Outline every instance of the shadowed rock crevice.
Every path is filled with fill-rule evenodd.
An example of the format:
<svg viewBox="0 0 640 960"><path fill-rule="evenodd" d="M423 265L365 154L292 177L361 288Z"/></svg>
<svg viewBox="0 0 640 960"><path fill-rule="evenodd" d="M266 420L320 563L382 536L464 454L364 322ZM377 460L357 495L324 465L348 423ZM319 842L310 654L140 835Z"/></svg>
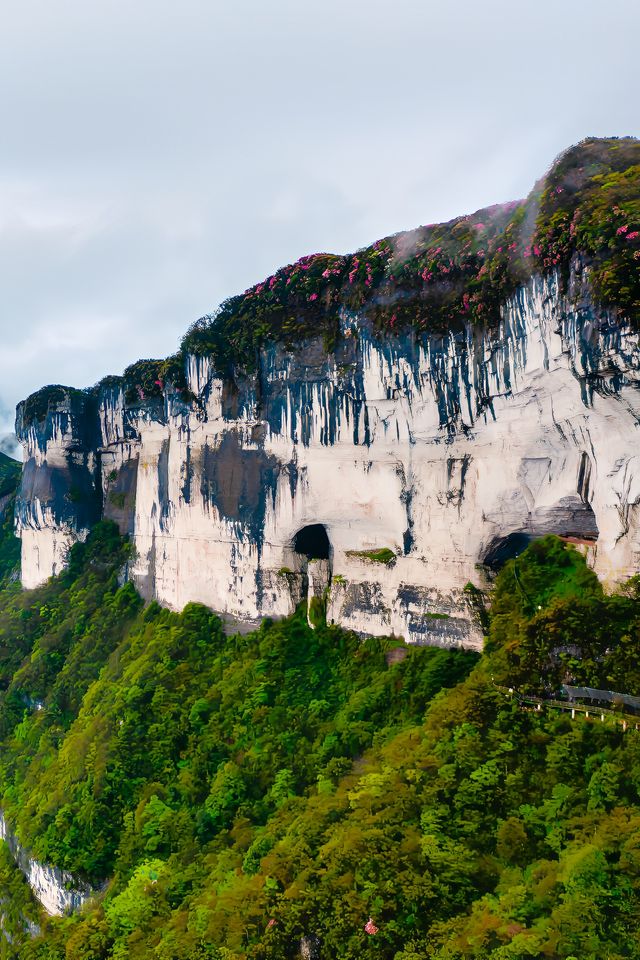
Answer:
<svg viewBox="0 0 640 960"><path fill-rule="evenodd" d="M483 559L484 565L488 567L495 572L498 572L509 560L514 559L522 553L529 545L532 539L530 534L523 532L515 532L503 537L497 537L492 540Z"/></svg>
<svg viewBox="0 0 640 960"><path fill-rule="evenodd" d="M201 493L205 502L216 507L222 517L228 520L239 522L259 540L262 534L268 500L274 497L280 470L280 463L276 457L268 454L262 449L248 449L242 446L238 434L234 431L228 431L223 436L218 447L205 445L202 452Z"/></svg>

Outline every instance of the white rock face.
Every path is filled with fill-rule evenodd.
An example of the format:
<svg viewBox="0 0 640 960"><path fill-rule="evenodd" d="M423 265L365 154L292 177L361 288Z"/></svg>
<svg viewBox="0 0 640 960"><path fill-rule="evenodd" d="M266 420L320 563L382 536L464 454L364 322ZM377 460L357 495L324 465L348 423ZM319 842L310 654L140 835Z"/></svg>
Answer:
<svg viewBox="0 0 640 960"><path fill-rule="evenodd" d="M0 838L7 843L17 865L24 875L31 888L34 895L49 915L59 916L76 911L94 893L88 885L79 883L72 875L59 869L34 860L21 845L7 824L4 814L0 812Z"/></svg>
<svg viewBox="0 0 640 960"><path fill-rule="evenodd" d="M238 619L288 615L307 594L309 558L329 561L328 619L365 634L396 634L413 642L476 646L482 641L463 590L469 580L481 586L485 575L478 565L522 548L528 538L550 532L584 541L597 574L609 585L638 572L640 562L640 352L637 334L594 310L586 294L574 305L560 295L557 277L535 278L503 307L501 328L492 334L474 329L455 334L378 340L358 326L358 317L343 317L344 340L329 357L317 341L306 342L294 355L276 347L262 351L257 375L235 381L219 379L206 358L188 358L188 378L195 400L189 403L166 391L163 410L157 401L128 409L120 389L103 390L94 413L78 411L75 419L95 415L96 439L88 444L67 409L49 417L47 425L20 431L25 448L25 476L17 523L23 543L23 583L31 588L59 569L71 541L85 535L90 524L39 491L65 487L73 467L83 490L102 490L102 510L132 536L137 554L130 573L142 593L178 610L195 600ZM327 543L301 550L297 537L305 527L324 526ZM397 557L387 566L370 555L386 547ZM574 274L570 293L584 291L582 276Z"/></svg>

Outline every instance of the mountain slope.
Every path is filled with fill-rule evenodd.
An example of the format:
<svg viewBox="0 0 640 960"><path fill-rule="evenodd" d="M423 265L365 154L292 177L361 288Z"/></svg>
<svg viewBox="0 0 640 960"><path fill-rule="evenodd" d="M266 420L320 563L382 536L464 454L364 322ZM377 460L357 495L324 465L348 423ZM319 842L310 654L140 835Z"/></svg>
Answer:
<svg viewBox="0 0 640 960"><path fill-rule="evenodd" d="M21 464L0 452L0 500L9 495L14 493L18 483L21 471Z"/></svg>
<svg viewBox="0 0 640 960"><path fill-rule="evenodd" d="M305 937L322 958L386 957L390 960L545 957L640 957L633 938L640 914L637 836L640 819L640 735L614 718L591 721L548 709L527 712L501 690L520 672L519 683L545 689L549 651L536 647L537 624L557 632L556 653L565 648L563 603L589 603L591 621L619 624L594 651L592 633L577 642L563 673L577 681L601 683L624 676L640 645L640 595L634 582L621 597L607 598L574 549L551 538L531 547L498 576L491 614L489 653L483 655L401 646L395 641L361 641L333 627L310 632L303 617L264 626L255 634L225 638L216 617L194 604L179 615L141 604L130 585L118 588L117 573L128 551L110 526L100 525L86 546L76 545L68 572L31 595L8 590L0 597L0 656L3 806L32 853L97 880L113 877L107 889L77 918L42 920L44 934L13 952L19 958L86 960L156 957L177 960L293 957ZM640 674L629 670L627 693L640 693ZM370 915L378 933L363 930Z"/></svg>
<svg viewBox="0 0 640 960"><path fill-rule="evenodd" d="M0 452L0 585L7 576L18 571L20 559L20 543L14 534L14 502L21 475L21 464L6 456Z"/></svg>

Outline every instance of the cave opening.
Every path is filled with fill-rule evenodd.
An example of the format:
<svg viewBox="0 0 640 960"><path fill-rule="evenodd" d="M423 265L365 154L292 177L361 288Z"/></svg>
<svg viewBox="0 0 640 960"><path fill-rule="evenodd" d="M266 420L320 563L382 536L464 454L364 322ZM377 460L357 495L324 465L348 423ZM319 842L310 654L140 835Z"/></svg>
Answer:
<svg viewBox="0 0 640 960"><path fill-rule="evenodd" d="M296 553L304 555L309 560L317 559L320 560L330 560L331 547L326 527L322 524L311 524L303 528L296 533L294 540L294 549Z"/></svg>
<svg viewBox="0 0 640 960"><path fill-rule="evenodd" d="M483 560L484 565L488 567L496 573L506 564L508 560L514 559L527 548L533 538L530 534L523 532L514 532L505 537L497 538L491 542Z"/></svg>

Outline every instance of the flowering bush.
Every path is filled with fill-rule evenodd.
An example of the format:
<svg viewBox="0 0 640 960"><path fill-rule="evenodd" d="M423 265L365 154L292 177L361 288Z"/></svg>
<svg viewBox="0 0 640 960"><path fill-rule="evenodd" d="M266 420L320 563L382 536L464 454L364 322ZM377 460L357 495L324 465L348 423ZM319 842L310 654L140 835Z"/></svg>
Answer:
<svg viewBox="0 0 640 960"><path fill-rule="evenodd" d="M540 265L544 269L560 264L566 275L571 257L576 252L581 253L591 265L591 282L596 299L605 306L619 309L625 315L636 322L640 319L640 278L635 255L640 245L640 142L630 139L620 140L589 140L569 150L561 157L548 174L540 199L540 211L537 223L537 236L541 248Z"/></svg>
<svg viewBox="0 0 640 960"><path fill-rule="evenodd" d="M189 399L186 377L184 369L184 358L181 353L164 360L141 360L125 369L122 380L124 384L125 402L130 405L134 405L162 397L167 386L178 391L185 399Z"/></svg>
<svg viewBox="0 0 640 960"><path fill-rule="evenodd" d="M564 153L525 200L498 205L468 216L382 239L350 256L319 254L304 257L243 293L224 302L216 314L195 322L183 341L184 351L215 356L219 366L254 366L260 345L268 339L293 346L302 339L321 334L329 348L339 335L339 309L355 311L378 333L395 333L404 328L440 331L462 324L492 324L498 321L501 303L534 273L559 268L566 277L572 256L578 251L592 263L594 292L603 304L618 307L635 318L640 310L640 286L636 258L640 233L640 142L629 140L588 140Z"/></svg>

